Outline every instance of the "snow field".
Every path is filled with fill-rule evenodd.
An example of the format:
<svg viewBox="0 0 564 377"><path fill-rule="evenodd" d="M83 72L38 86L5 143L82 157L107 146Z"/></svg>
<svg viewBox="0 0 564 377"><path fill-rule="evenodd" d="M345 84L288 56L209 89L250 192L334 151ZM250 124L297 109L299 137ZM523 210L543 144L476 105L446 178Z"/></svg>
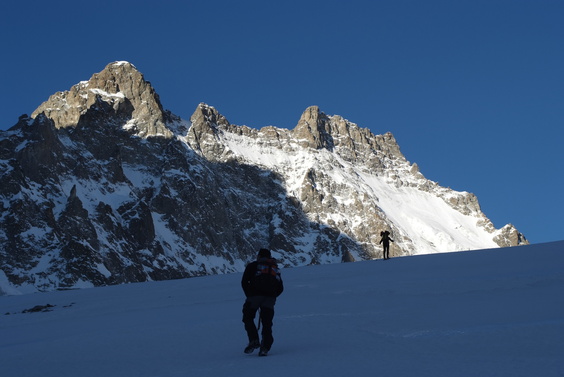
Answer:
<svg viewBox="0 0 564 377"><path fill-rule="evenodd" d="M564 375L564 273L564 241L552 243L502 249L436 254L351 263L302 267L282 270L286 290L278 300L274 325L275 343L268 358L243 354L246 338L241 320L241 309L244 299L240 286L241 273L180 280L0 297L0 376L87 376L264 376L266 369L269 376L359 376L363 375L410 376L533 376L554 377ZM55 305L50 312L22 313L26 309L45 304Z"/></svg>

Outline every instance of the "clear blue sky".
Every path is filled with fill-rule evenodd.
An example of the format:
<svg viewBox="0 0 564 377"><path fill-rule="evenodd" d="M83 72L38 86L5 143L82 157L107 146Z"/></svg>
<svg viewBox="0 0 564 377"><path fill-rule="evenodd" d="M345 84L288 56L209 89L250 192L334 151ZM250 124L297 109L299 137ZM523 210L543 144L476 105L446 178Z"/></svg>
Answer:
<svg viewBox="0 0 564 377"><path fill-rule="evenodd" d="M29 114L54 92L66 90L119 59L133 63L155 87L165 108L188 120L200 101L216 107L231 123L259 128L268 125L293 129L304 109L317 104L327 115L337 114L377 134L393 132L407 160L417 163L425 177L457 190L475 192L486 215L499 227L512 222L533 243L564 239L564 145L564 1L546 0L354 1L244 1L55 1L4 0L0 16L1 61L0 130L11 127L22 113Z"/></svg>

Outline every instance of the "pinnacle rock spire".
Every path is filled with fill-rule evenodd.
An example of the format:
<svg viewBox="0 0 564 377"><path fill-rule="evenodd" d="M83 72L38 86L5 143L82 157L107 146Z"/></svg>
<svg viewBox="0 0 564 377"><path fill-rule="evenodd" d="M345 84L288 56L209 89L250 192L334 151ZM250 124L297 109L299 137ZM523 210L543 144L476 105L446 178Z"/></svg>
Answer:
<svg viewBox="0 0 564 377"><path fill-rule="evenodd" d="M326 148L331 149L333 146L333 141L330 134L329 117L320 111L319 106L310 106L305 110L293 131L294 136L298 139L301 140L303 145L316 149Z"/></svg>

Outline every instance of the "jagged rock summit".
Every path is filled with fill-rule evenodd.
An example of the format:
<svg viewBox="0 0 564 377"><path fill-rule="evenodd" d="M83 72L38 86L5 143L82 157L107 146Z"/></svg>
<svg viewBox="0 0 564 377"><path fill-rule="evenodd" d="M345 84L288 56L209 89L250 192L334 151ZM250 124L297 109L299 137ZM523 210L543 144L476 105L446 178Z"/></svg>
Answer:
<svg viewBox="0 0 564 377"><path fill-rule="evenodd" d="M107 65L104 70L93 75L88 81L84 81L74 86L68 91L55 93L32 113L33 118L42 113L53 121L56 128L62 128L75 126L91 111L109 111L112 116L127 120L126 126L138 135L144 137L155 136L172 137L171 131L166 127L166 123L171 121L170 116L163 109L158 95L149 82L145 80L142 74L129 62L119 61Z"/></svg>
<svg viewBox="0 0 564 377"><path fill-rule="evenodd" d="M446 188L426 179L417 166L406 160L391 132L377 135L337 115L328 116L315 106L306 109L292 130L269 126L261 129L233 125L211 105L199 104L189 120L183 120L164 109L153 87L131 63L117 61L68 91L54 94L29 116L22 116L14 127L0 133L0 209L0 293L17 293L178 278L241 271L261 247L268 247L285 267L381 258L380 231L389 230L392 234L391 256L490 248L528 243L511 224L498 230L482 212L475 195Z"/></svg>

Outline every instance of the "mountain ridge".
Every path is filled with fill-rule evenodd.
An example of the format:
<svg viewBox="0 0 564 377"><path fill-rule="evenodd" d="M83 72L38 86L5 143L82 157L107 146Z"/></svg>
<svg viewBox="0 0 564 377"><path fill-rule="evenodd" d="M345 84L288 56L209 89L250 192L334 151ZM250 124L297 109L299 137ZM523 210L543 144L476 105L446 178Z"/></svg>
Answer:
<svg viewBox="0 0 564 377"><path fill-rule="evenodd" d="M0 134L2 217L0 221L1 266L7 284L24 291L113 284L137 281L158 280L240 271L260 247L269 247L285 266L349 261L378 258L378 230L390 229L396 241L390 251L395 256L527 244L527 240L510 224L498 230L482 212L474 194L452 191L424 178L417 165L407 162L391 132L379 136L337 115L325 115L316 105L306 109L293 130L269 126L259 129L233 125L211 105L199 104L188 122L164 109L154 88L130 62L115 62L70 90L54 94L28 117L23 115L15 126Z"/></svg>

